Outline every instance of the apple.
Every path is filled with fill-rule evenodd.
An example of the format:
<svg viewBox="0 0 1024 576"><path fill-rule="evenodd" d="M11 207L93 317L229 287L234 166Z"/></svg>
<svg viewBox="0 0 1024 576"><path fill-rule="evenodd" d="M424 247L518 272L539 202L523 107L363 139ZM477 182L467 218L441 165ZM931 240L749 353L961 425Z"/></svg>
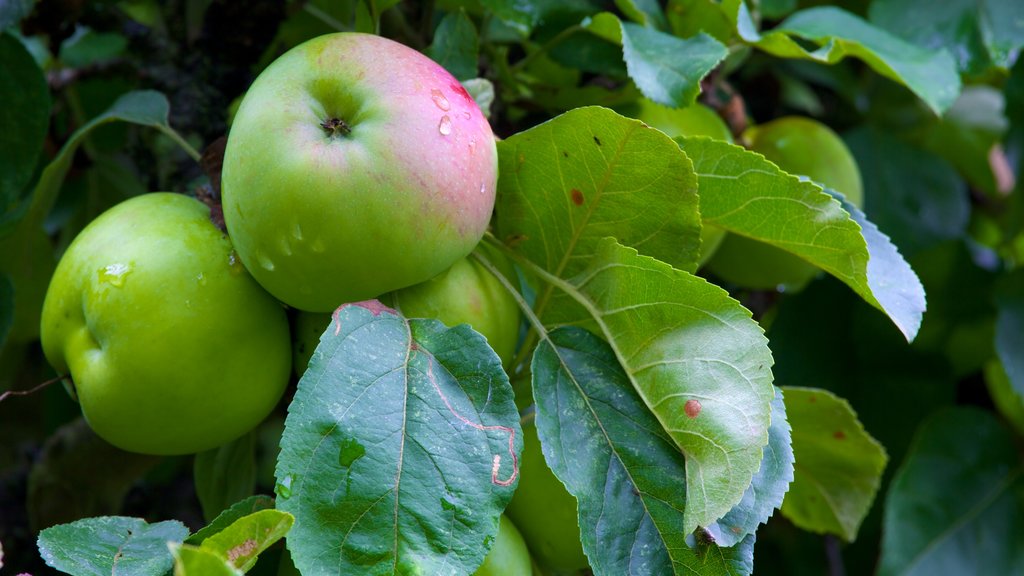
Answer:
<svg viewBox="0 0 1024 576"><path fill-rule="evenodd" d="M506 370L511 369L519 334L519 308L515 299L495 277L473 256L459 260L450 268L430 280L383 296L381 300L407 317L437 319L449 327L465 323L484 336L501 359ZM296 316L293 326L293 368L298 377L304 372L322 334L330 322L330 314L301 312ZM511 262L499 252L481 243L479 249L492 264L515 285L517 277Z"/></svg>
<svg viewBox="0 0 1024 576"><path fill-rule="evenodd" d="M126 200L97 217L72 242L58 264L46 294L41 319L41 337L44 354L59 374L70 374L73 390L87 422L99 436L121 449L148 454L182 454L198 452L224 444L256 426L274 408L288 381L290 350L285 309L253 280L235 256L231 242L211 221L208 208L195 199L172 193L151 193Z"/></svg>
<svg viewBox="0 0 1024 576"><path fill-rule="evenodd" d="M663 132L671 138L697 136L704 136L733 143L732 134L724 121L714 110L700 103L695 103L685 108L668 108L645 98L641 98L637 104L638 108L632 114L646 124ZM702 266L710 259L726 236L726 230L702 221L701 240L701 251L698 265Z"/></svg>
<svg viewBox="0 0 1024 576"><path fill-rule="evenodd" d="M474 576L530 576L532 572L532 566L529 551L518 529L506 516L502 515L500 519L498 534L492 547L479 568L474 572Z"/></svg>
<svg viewBox="0 0 1024 576"><path fill-rule="evenodd" d="M233 120L223 161L222 194L225 222L242 262L262 286L286 304L305 311L330 312L342 303L368 299L430 279L470 253L481 238L492 214L497 176L497 155L493 132L473 99L451 74L419 52L388 39L360 33L336 33L314 38L288 51L266 68L249 88Z"/></svg>
<svg viewBox="0 0 1024 576"><path fill-rule="evenodd" d="M532 554L542 568L559 572L571 572L587 568L589 564L581 543L576 500L548 467L541 451L541 445L534 425L524 423L522 427L524 444L520 461L520 478L517 489L504 512L518 529Z"/></svg>
<svg viewBox="0 0 1024 576"><path fill-rule="evenodd" d="M824 124L808 118L798 117L785 117L749 129L744 136L751 150L761 154L787 172L803 176L842 193L853 204L859 207L863 204L863 191L859 170L852 154L837 134ZM774 289L781 286L789 290L798 290L819 274L820 270L802 259L777 247L734 234L728 234L707 266L710 271L728 282L753 289Z"/></svg>

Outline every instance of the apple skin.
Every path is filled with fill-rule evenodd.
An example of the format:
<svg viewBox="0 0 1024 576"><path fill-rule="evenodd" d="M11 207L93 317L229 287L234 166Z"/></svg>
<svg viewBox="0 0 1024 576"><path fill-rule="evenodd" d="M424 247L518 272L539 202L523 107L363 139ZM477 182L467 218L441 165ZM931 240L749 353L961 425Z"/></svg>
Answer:
<svg viewBox="0 0 1024 576"><path fill-rule="evenodd" d="M287 383L291 354L285 310L251 278L234 254L230 240L209 220L209 209L194 198L168 193L152 193L126 200L96 218L73 241L58 264L44 301L41 324L43 353L59 374L70 374L85 419L99 436L121 449L159 455L194 453L224 444L256 426L275 407Z"/></svg>
<svg viewBox="0 0 1024 576"><path fill-rule="evenodd" d="M685 108L677 109L660 105L643 97L638 101L634 116L646 124L663 132L671 138L699 136L704 136L732 143L733 137L726 123L714 110L700 103L695 103ZM714 254L726 235L726 230L702 221L701 238L701 251L697 267L703 266Z"/></svg>
<svg viewBox="0 0 1024 576"><path fill-rule="evenodd" d="M497 179L497 152L492 130L473 99L447 71L415 50L385 38L357 33L336 33L314 38L288 51L263 71L246 93L231 126L223 163L222 194L225 222L237 251L255 279L278 299L300 310L329 313L342 303L368 299L430 279L470 253L484 233L492 213ZM342 120L351 132L323 127Z"/></svg>
<svg viewBox="0 0 1024 576"><path fill-rule="evenodd" d="M842 193L855 206L862 207L863 191L859 170L852 154L837 134L824 124L811 119L800 117L784 117L750 129L744 135L751 150L761 154L787 172L808 177L812 180ZM729 282L752 289L774 289L781 286L790 291L801 289L820 273L820 269L794 255L774 246L734 234L728 234L707 266L712 273Z"/></svg>
<svg viewBox="0 0 1024 576"><path fill-rule="evenodd" d="M479 568L474 572L474 576L530 576L533 572L529 550L516 526L504 514L500 518L498 534L492 547Z"/></svg>
<svg viewBox="0 0 1024 576"><path fill-rule="evenodd" d="M518 528L534 558L543 569L557 573L578 571L587 568L589 564L581 543L576 500L548 467L544 459L535 425L523 424L523 449L520 461L520 479L516 491L504 512Z"/></svg>

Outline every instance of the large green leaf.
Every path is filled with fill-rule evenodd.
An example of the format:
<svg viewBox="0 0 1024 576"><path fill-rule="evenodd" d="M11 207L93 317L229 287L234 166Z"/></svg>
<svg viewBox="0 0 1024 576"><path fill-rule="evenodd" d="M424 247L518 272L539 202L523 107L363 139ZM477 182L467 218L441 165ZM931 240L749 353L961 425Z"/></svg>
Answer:
<svg viewBox="0 0 1024 576"><path fill-rule="evenodd" d="M294 523L294 517L289 513L267 508L238 519L226 528L203 540L200 548L213 552L224 559L235 568L245 572L254 566L260 554L283 537L290 530Z"/></svg>
<svg viewBox="0 0 1024 576"><path fill-rule="evenodd" d="M6 235L14 224L28 213L31 220L24 225L41 225L43 219L54 205L64 179L70 167L77 149L92 130L99 126L116 121L123 121L156 128L166 133L181 142L180 138L167 123L169 107L166 97L158 92L146 90L130 92L122 96L106 111L78 129L67 141L58 154L43 171L37 183L31 200L23 202L11 211L0 216L0 236Z"/></svg>
<svg viewBox="0 0 1024 576"><path fill-rule="evenodd" d="M862 127L846 135L845 140L856 158L863 178L865 197L865 208L874 222L889 234L902 253L909 258L946 240L962 237L967 227L970 211L969 196L962 180L951 165L938 156L904 142L892 135L870 127Z"/></svg>
<svg viewBox="0 0 1024 576"><path fill-rule="evenodd" d="M623 23L621 28L623 53L629 75L647 98L669 107L684 107L693 103L700 92L700 81L728 55L726 47L709 35L702 33L687 39L682 39L669 34L630 23Z"/></svg>
<svg viewBox="0 0 1024 576"><path fill-rule="evenodd" d="M1024 270L1019 269L1003 277L997 287L997 314L995 344L996 351L1012 386L1018 395L1024 397Z"/></svg>
<svg viewBox="0 0 1024 576"><path fill-rule="evenodd" d="M252 495L255 487L255 434L251 432L221 446L195 455L193 466L194 487L206 521L210 522L231 505Z"/></svg>
<svg viewBox="0 0 1024 576"><path fill-rule="evenodd" d="M20 200L34 173L42 148L49 121L50 107L50 95L43 72L21 42L0 27L0 99L4 104L0 108L0 160L0 215L5 214ZM8 3L15 11L19 2L5 3L1 10L7 9Z"/></svg>
<svg viewBox="0 0 1024 576"><path fill-rule="evenodd" d="M718 286L616 243L613 239L605 239L591 258L589 267L567 282L542 272L543 278L571 296L581 306L575 319L563 310L559 317L567 323L595 324L611 346L637 392L668 435L686 456L686 504L683 529L687 533L720 519L740 502L760 466L768 435L773 389L771 371L772 359L761 329L748 312Z"/></svg>
<svg viewBox="0 0 1024 576"><path fill-rule="evenodd" d="M48 528L39 533L38 542L40 554L48 566L74 576L163 576L172 568L173 560L167 543L180 544L188 534L188 529L179 521L164 521L149 525L143 519L123 517L96 517L81 520Z"/></svg>
<svg viewBox="0 0 1024 576"><path fill-rule="evenodd" d="M746 575L751 573L754 535L748 534L736 548L724 548L703 541L696 550L689 548L685 526L686 494L678 489L686 477L686 460L639 397L607 343L580 328L561 328L551 333L537 348L532 365L537 428L546 461L577 501L582 543L595 574L663 575L668 574Z"/></svg>
<svg viewBox="0 0 1024 576"><path fill-rule="evenodd" d="M721 519L705 528L719 546L726 547L737 545L771 517L775 510L781 506L794 477L794 453L791 441L791 432L781 388L776 388L771 408L771 424L769 428L769 441L765 449L760 467L754 476L741 501Z"/></svg>
<svg viewBox="0 0 1024 576"><path fill-rule="evenodd" d="M875 24L910 42L929 50L947 49L953 54L961 71L972 74L983 74L992 66L1005 69L1012 65L1024 43L1024 4L1016 0L945 0L939 3L926 0L876 0L870 4L869 19Z"/></svg>
<svg viewBox="0 0 1024 576"><path fill-rule="evenodd" d="M700 188L701 214L705 221L728 231L782 248L823 269L844 282L866 301L888 315L909 341L917 334L925 305L924 293L916 276L889 240L852 205L841 203L817 185L787 174L758 154L724 142L705 138L679 138L680 146L693 161Z"/></svg>
<svg viewBox="0 0 1024 576"><path fill-rule="evenodd" d="M785 387L785 401L792 430L793 453L796 459L795 477L782 507L782 513L797 526L811 532L836 534L848 541L855 540L858 529L868 512L879 488L887 458L884 448L866 432L848 402L823 389Z"/></svg>
<svg viewBox="0 0 1024 576"><path fill-rule="evenodd" d="M928 50L907 42L879 28L873 26L857 16L835 7L816 7L794 13L777 27L763 34L757 31L743 0L727 0L722 7L736 23L738 33L744 41L777 57L806 59L832 65L850 55L863 61L880 74L905 85L926 103L935 113L940 114L950 107L958 95L961 85L955 62L946 49ZM797 39L813 42L820 47L815 50L808 50Z"/></svg>
<svg viewBox="0 0 1024 576"><path fill-rule="evenodd" d="M481 563L498 529L498 518L515 489L522 438L512 390L499 359L483 338L464 324L450 329L435 320L407 320L377 301L342 306L323 335L289 407L277 468L277 508L293 514L297 521L287 540L295 565L304 573L333 574L426 573L469 573Z"/></svg>
<svg viewBox="0 0 1024 576"><path fill-rule="evenodd" d="M1024 548L1020 543L1024 528L1024 465L1012 434L989 413L975 408L957 408L940 412L922 424L910 453L893 480L887 498L879 575L924 576L939 574L1024 574Z"/></svg>
<svg viewBox="0 0 1024 576"><path fill-rule="evenodd" d="M427 55L461 81L477 77L479 42L475 26L463 9L459 11L450 13L442 19L435 32L433 42L427 51Z"/></svg>

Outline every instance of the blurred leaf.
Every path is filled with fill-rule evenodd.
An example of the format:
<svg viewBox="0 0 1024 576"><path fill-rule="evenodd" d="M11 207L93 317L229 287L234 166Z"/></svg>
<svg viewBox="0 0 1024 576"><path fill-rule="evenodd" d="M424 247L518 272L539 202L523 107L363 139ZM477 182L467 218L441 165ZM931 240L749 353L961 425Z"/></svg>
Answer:
<svg viewBox="0 0 1024 576"><path fill-rule="evenodd" d="M913 272L888 240L850 204L838 202L819 186L785 173L760 155L727 143L706 138L678 138L679 144L693 161L700 188L702 218L707 222L731 232L784 249L823 269L844 282L866 301L889 316L909 341L916 335L925 306L923 291ZM855 210L855 215L842 209Z"/></svg>
<svg viewBox="0 0 1024 576"><path fill-rule="evenodd" d="M961 407L940 412L922 424L910 453L893 480L887 498L879 575L990 574L1024 574L1024 547L1017 545L1024 530L1024 479L1021 458L1012 436L991 414L976 408Z"/></svg>
<svg viewBox="0 0 1024 576"><path fill-rule="evenodd" d="M102 33L83 27L79 27L73 36L65 41L61 46L59 56L65 66L73 68L81 68L112 59L123 54L127 48L128 40L123 34L115 33Z"/></svg>
<svg viewBox="0 0 1024 576"><path fill-rule="evenodd" d="M792 429L793 452L797 462L795 477L782 507L782 514L799 527L810 532L835 534L848 541L856 539L859 527L870 509L880 485L887 458L884 448L864 430L854 411L846 401L823 389L784 387L785 401Z"/></svg>
<svg viewBox="0 0 1024 576"><path fill-rule="evenodd" d="M451 329L434 320L408 320L375 301L345 305L335 312L335 322L326 330L290 405L277 468L277 508L295 515L296 523L287 541L295 564L304 573L337 574L380 572L414 573L469 572L481 563L498 529L498 517L515 489L522 439L512 390L497 356L482 337L464 324Z"/></svg>
<svg viewBox="0 0 1024 576"><path fill-rule="evenodd" d="M243 572L235 568L222 557L213 551L187 545L171 545L170 550L173 555L174 576L241 576Z"/></svg>
<svg viewBox="0 0 1024 576"><path fill-rule="evenodd" d="M794 11L797 7L797 0L759 0L759 6L762 17L766 19L776 20L781 18Z"/></svg>
<svg viewBox="0 0 1024 576"><path fill-rule="evenodd" d="M689 38L703 32L713 37L724 44L728 44L735 32L735 27L719 3L715 0L669 0L665 11L674 35L684 38Z"/></svg>
<svg viewBox="0 0 1024 576"><path fill-rule="evenodd" d="M254 495L234 504L222 512L209 524L187 538L184 543L198 545L207 538L223 530L238 520L259 511L274 508L275 503L272 497L261 495Z"/></svg>
<svg viewBox="0 0 1024 576"><path fill-rule="evenodd" d="M463 81L478 77L478 60L479 42L476 29L463 8L457 12L449 13L442 19L435 32L432 45L426 50L426 54L436 62L449 71L458 80Z"/></svg>
<svg viewBox="0 0 1024 576"><path fill-rule="evenodd" d="M629 75L647 98L660 104L672 107L684 107L693 103L700 92L700 81L723 60L728 53L726 47L709 35L702 33L687 39L683 39L632 23L621 23L623 54Z"/></svg>
<svg viewBox="0 0 1024 576"><path fill-rule="evenodd" d="M812 8L796 12L775 28L763 34L758 33L743 0L727 0L723 7L736 23L739 36L748 43L777 57L806 59L832 65L848 56L853 56L863 61L880 74L905 85L926 103L937 114L941 114L952 105L960 90L960 80L954 60L946 50L928 50L906 42L846 11L828 6ZM805 49L795 38L813 42L821 47L812 51Z"/></svg>
<svg viewBox="0 0 1024 576"><path fill-rule="evenodd" d="M644 27L656 30L664 31L668 29L668 21L662 9L657 0L615 0L616 5L628 19Z"/></svg>
<svg viewBox="0 0 1024 576"><path fill-rule="evenodd" d="M0 5L0 35L5 30L18 24L24 18L30 14L34 6L35 0L4 0Z"/></svg>
<svg viewBox="0 0 1024 576"><path fill-rule="evenodd" d="M863 178L865 197L865 210L879 227L887 232L903 254L909 258L946 240L963 237L968 222L970 208L967 192L963 182L952 167L939 157L905 143L890 134L870 128L863 127L845 135L844 139L855 156Z"/></svg>
<svg viewBox="0 0 1024 576"><path fill-rule="evenodd" d="M528 37L539 20L542 0L480 0L480 4L489 12L511 27L524 37Z"/></svg>
<svg viewBox="0 0 1024 576"><path fill-rule="evenodd" d="M491 105L493 104L495 97L494 85L488 80L484 78L472 78L462 82L463 86L471 96L481 110L486 119L491 117Z"/></svg>
<svg viewBox="0 0 1024 576"><path fill-rule="evenodd" d="M267 508L240 518L224 529L203 540L200 548L210 551L227 560L235 568L245 573L254 566L260 554L287 534L294 523L294 517L289 513Z"/></svg>
<svg viewBox="0 0 1024 576"><path fill-rule="evenodd" d="M589 107L574 110L498 143L499 169L496 228L497 236L546 270L563 278L574 276L587 266L603 237L614 236L620 242L686 271L695 269L699 247L700 219L697 207L696 181L690 161L665 134L603 108ZM572 301L562 297L561 303L571 307ZM546 305L542 303L538 311L543 315Z"/></svg>
<svg viewBox="0 0 1024 576"><path fill-rule="evenodd" d="M206 521L210 522L231 505L253 494L255 487L255 437L252 431L222 446L196 454L193 467L195 489Z"/></svg>
<svg viewBox="0 0 1024 576"><path fill-rule="evenodd" d="M792 446L790 425L787 418L782 389L776 387L771 407L771 424L769 428L769 442L765 448L760 467L746 491L741 502L722 518L706 528L719 547L731 547L737 545L749 535L753 535L760 525L766 523L776 509L782 506L784 498L794 478L794 451Z"/></svg>
<svg viewBox="0 0 1024 576"><path fill-rule="evenodd" d="M15 303L14 294L14 288L7 274L0 272L0 350L4 349L14 318L14 307Z"/></svg>
<svg viewBox="0 0 1024 576"><path fill-rule="evenodd" d="M163 576L173 567L173 559L167 543L181 543L188 533L188 529L178 521L164 521L149 525L143 519L108 516L84 519L46 529L39 533L38 545L41 556L48 566L74 576L93 576L99 574L129 574L133 576Z"/></svg>
<svg viewBox="0 0 1024 576"><path fill-rule="evenodd" d="M27 508L30 527L36 530L86 517L120 513L125 496L131 488L148 471L162 460L158 457L127 452L111 445L96 435L82 417L57 429L46 441L31 470L28 482Z"/></svg>
<svg viewBox="0 0 1024 576"><path fill-rule="evenodd" d="M1001 278L998 285L996 294L997 312L995 345L996 351L1015 392L1024 397L1024 269L1017 269L1012 273Z"/></svg>
<svg viewBox="0 0 1024 576"><path fill-rule="evenodd" d="M532 365L537 412L536 422L546 461L577 501L583 547L596 574L661 574L698 572L711 574L746 575L752 571L753 535L748 536L738 548L723 548L702 542L700 551L691 549L686 542L686 495L678 489L686 477L686 461L630 383L609 346L596 336L577 328L562 328L551 333L537 348Z"/></svg>
<svg viewBox="0 0 1024 576"><path fill-rule="evenodd" d="M990 66L1008 69L1017 57L1024 40L1024 4L1016 0L987 0L981 3L974 0L953 0L936 3L925 0L876 0L870 4L869 15L871 22L908 41L931 51L946 49L953 54L961 72L976 75L984 74Z"/></svg>
<svg viewBox="0 0 1024 576"><path fill-rule="evenodd" d="M560 323L596 323L611 346L641 398L686 457L686 499L683 530L686 534L719 519L740 502L762 462L763 447L767 444L773 388L770 381L772 360L763 332L747 311L716 285L623 246L608 238L599 244L586 269L568 281L546 277L585 308L576 317L559 310Z"/></svg>
<svg viewBox="0 0 1024 576"><path fill-rule="evenodd" d="M43 171L36 186L31 203L25 202L13 212L0 219L0 237L8 233L13 223L21 219L28 210L32 221L39 225L53 206L67 172L70 168L75 153L84 139L94 128L115 121L123 121L157 128L166 132L174 132L167 123L169 107L166 97L158 92L146 90L130 92L122 96L106 111L78 129L68 140L57 155Z"/></svg>
<svg viewBox="0 0 1024 576"><path fill-rule="evenodd" d="M34 174L49 123L50 107L50 94L44 75L22 43L12 35L1 31L7 26L0 26L0 101L4 102L0 110L0 126L4 127L0 132L0 215L5 215L20 201ZM19 2L0 3L0 19L6 10L17 11Z"/></svg>
<svg viewBox="0 0 1024 576"><path fill-rule="evenodd" d="M1005 370L1000 362L993 360L985 365L984 374L989 394L1000 414L1013 426L1019 436L1024 436L1024 396L1015 391Z"/></svg>

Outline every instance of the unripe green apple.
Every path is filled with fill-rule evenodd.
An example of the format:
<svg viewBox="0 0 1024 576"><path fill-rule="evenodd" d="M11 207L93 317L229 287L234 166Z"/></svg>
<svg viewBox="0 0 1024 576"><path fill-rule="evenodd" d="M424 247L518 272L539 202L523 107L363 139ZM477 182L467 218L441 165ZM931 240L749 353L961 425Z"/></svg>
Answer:
<svg viewBox="0 0 1024 576"><path fill-rule="evenodd" d="M800 117L784 117L750 129L745 134L750 149L761 154L787 172L808 177L812 180L842 193L853 204L860 207L863 201L863 190L858 167L852 154L837 134L824 124L811 119ZM731 233L721 244L713 259L708 264L708 269L726 281L745 287L759 289L773 289L780 286L795 290L803 287L820 272L818 268L794 255L773 246Z"/></svg>
<svg viewBox="0 0 1024 576"><path fill-rule="evenodd" d="M168 193L152 193L126 200L99 216L75 238L58 264L42 307L41 336L45 355L58 373L69 374L85 419L100 437L125 450L153 454L181 454L197 452L223 444L253 428L273 409L287 384L290 355L287 320L283 308L255 282L236 258L230 240L210 222L209 209L194 198Z"/></svg>
<svg viewBox="0 0 1024 576"><path fill-rule="evenodd" d="M471 256L459 260L450 268L430 280L383 296L381 300L400 311L405 317L437 319L449 327L465 323L484 336L501 359L504 367L509 369L514 356L519 333L519 308L515 300L500 282L475 258ZM295 373L300 376L305 370L322 334L330 322L330 314L299 313L293 325L293 360ZM481 243L479 250L511 282L516 282L516 273L509 260L500 253Z"/></svg>
<svg viewBox="0 0 1024 576"><path fill-rule="evenodd" d="M337 33L314 38L285 53L264 70L248 90L232 123L223 162L222 187L225 221L236 249L255 279L279 300L304 311L329 312L342 303L363 300L428 280L470 253L481 238L491 218L497 177L497 156L493 132L473 99L450 73L417 51L382 37L355 33Z"/></svg>
<svg viewBox="0 0 1024 576"><path fill-rule="evenodd" d="M474 576L530 576L532 572L532 566L529 551L517 528L504 514L500 518L499 529L495 542L479 568L474 572Z"/></svg>
<svg viewBox="0 0 1024 576"><path fill-rule="evenodd" d="M662 131L671 138L697 136L705 136L732 143L732 134L724 121L714 110L700 103L696 103L681 109L665 107L645 98L638 100L635 117L652 127ZM698 265L703 266L715 252L725 237L727 231L717 226L702 221L701 240L701 251Z"/></svg>
<svg viewBox="0 0 1024 576"><path fill-rule="evenodd" d="M589 564L581 543L576 500L548 467L544 458L535 426L523 424L523 448L520 464L520 479L517 489L504 512L517 527L532 554L542 568L557 572L572 572L586 568Z"/></svg>

